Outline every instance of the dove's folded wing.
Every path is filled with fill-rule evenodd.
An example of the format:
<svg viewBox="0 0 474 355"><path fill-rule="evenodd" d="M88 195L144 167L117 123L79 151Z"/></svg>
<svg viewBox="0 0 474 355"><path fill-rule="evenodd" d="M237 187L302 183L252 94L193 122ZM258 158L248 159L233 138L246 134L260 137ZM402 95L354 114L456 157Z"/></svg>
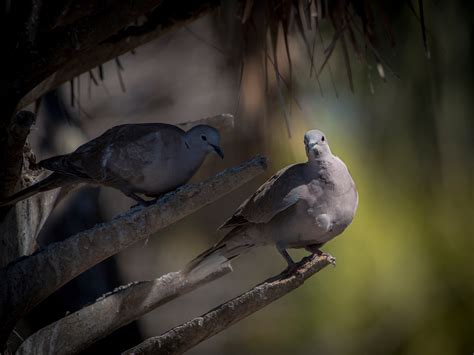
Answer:
<svg viewBox="0 0 474 355"><path fill-rule="evenodd" d="M303 174L304 164L293 164L279 171L268 180L249 198L237 209L233 216L224 223L220 228L229 228L244 225L248 223L268 223L274 216L292 206L306 193L307 189Z"/></svg>
<svg viewBox="0 0 474 355"><path fill-rule="evenodd" d="M105 132L100 136L84 144L71 154L52 158L41 162L42 167L67 175L73 175L88 180L96 181L107 185L119 185L133 179L139 179L142 168L148 163L156 146L169 147L172 141L176 141L184 135L184 131L175 126L158 123L150 123L148 124L127 124L113 127ZM155 142L158 130L163 132L163 139L171 142Z"/></svg>

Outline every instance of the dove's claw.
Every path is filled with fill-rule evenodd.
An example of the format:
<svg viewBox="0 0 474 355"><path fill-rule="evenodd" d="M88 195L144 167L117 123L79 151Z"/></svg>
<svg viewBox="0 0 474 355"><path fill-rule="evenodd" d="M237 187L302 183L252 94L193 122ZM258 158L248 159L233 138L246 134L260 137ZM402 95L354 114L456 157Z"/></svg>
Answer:
<svg viewBox="0 0 474 355"><path fill-rule="evenodd" d="M331 255L327 253L323 252L319 250L319 251L314 253L313 255L317 255L319 258L323 258L327 259L327 260L334 268L336 265L336 259Z"/></svg>
<svg viewBox="0 0 474 355"><path fill-rule="evenodd" d="M293 265L288 265L286 269L284 269L281 273L281 275L288 276L292 275L297 268L297 264L295 263L291 264Z"/></svg>

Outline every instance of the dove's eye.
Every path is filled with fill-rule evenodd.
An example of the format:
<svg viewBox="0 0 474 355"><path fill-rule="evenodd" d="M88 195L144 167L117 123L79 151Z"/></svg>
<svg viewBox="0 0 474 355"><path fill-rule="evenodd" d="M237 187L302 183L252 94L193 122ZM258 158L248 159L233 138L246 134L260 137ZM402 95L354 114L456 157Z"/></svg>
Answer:
<svg viewBox="0 0 474 355"><path fill-rule="evenodd" d="M207 141L207 137L203 135L202 134L201 138L203 141Z"/></svg>
<svg viewBox="0 0 474 355"><path fill-rule="evenodd" d="M324 142L325 141L325 137L323 136L322 135L321 141Z"/></svg>

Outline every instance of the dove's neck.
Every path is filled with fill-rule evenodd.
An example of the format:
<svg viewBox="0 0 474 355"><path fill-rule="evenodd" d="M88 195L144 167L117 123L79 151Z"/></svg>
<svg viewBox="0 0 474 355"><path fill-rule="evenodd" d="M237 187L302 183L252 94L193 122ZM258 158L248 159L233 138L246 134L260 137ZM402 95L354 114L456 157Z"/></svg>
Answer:
<svg viewBox="0 0 474 355"><path fill-rule="evenodd" d="M198 145L194 144L188 144L184 151L185 156L183 161L186 165L187 170L193 175L202 164L207 155L208 152Z"/></svg>
<svg viewBox="0 0 474 355"><path fill-rule="evenodd" d="M327 165L327 162L331 160L333 157L333 156L330 152L326 152L322 154L317 156L309 155L307 164L312 167L318 167L322 166Z"/></svg>
<svg viewBox="0 0 474 355"><path fill-rule="evenodd" d="M334 163L334 156L330 153L329 153L316 157L318 158L309 159L307 163L307 171L310 176L316 176L323 177L329 179L335 168Z"/></svg>
<svg viewBox="0 0 474 355"><path fill-rule="evenodd" d="M332 189L339 192L344 193L353 186L353 181L344 162L337 157L331 154L329 154L308 162L306 170L310 177L316 177L320 180L322 180L333 186Z"/></svg>

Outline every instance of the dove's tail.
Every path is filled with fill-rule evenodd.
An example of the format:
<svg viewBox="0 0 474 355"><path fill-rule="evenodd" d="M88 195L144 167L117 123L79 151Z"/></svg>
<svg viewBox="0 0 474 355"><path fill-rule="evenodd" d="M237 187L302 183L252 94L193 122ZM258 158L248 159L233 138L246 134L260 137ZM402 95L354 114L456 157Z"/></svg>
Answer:
<svg viewBox="0 0 474 355"><path fill-rule="evenodd" d="M40 181L0 201L0 207L15 204L18 202L34 195L37 193L46 191L72 183L72 179L66 177L60 174L56 173L52 173L51 175Z"/></svg>
<svg viewBox="0 0 474 355"><path fill-rule="evenodd" d="M202 273L206 274L220 266L220 265L228 262L250 249L254 244L245 243L239 244L231 240L235 236L239 235L242 231L242 227L236 227L229 232L222 240L212 247L199 255L185 266L184 273L188 275L191 274Z"/></svg>

